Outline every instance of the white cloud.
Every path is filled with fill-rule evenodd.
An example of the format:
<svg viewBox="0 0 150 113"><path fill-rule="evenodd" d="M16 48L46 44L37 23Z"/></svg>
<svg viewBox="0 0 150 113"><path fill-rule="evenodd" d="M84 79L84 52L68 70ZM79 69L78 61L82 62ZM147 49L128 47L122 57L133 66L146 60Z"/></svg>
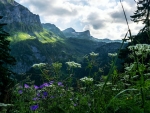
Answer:
<svg viewBox="0 0 150 113"><path fill-rule="evenodd" d="M30 11L36 14L39 14L43 23L52 23L56 25L58 27L62 29L66 29L68 27L75 27L76 31L86 30L90 30L91 33L93 37L100 38L119 39L123 38L123 36L127 31L127 27L120 2L119 1L121 0L15 0L17 1L23 5L24 5L29 8ZM122 2L127 15L129 22L131 30L132 32L136 34L140 29L142 25L137 25L130 21L130 15L132 15L136 9L136 5L133 0L127 0Z"/></svg>

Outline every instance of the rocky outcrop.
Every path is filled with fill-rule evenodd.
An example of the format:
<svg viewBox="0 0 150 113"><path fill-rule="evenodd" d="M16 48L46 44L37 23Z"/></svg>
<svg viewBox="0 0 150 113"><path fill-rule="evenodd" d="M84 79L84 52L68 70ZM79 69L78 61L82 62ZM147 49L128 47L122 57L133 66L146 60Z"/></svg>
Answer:
<svg viewBox="0 0 150 113"><path fill-rule="evenodd" d="M42 31L43 28L42 27L40 20L39 15L36 15L29 11L27 8L12 0L0 0L0 15L4 17L3 18L0 22L5 23L7 23L7 27L6 25L5 30L11 32L16 31L14 32L19 31L28 32L30 33L34 31Z"/></svg>

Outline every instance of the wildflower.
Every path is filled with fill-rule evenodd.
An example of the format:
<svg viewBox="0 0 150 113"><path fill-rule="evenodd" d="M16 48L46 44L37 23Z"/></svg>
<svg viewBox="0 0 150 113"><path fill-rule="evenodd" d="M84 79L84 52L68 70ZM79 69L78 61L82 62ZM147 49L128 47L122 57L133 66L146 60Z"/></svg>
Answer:
<svg viewBox="0 0 150 113"><path fill-rule="evenodd" d="M127 48L131 51L135 51L135 54L138 56L143 54L141 53L149 53L150 51L150 45L148 44L137 44L134 46L130 46Z"/></svg>
<svg viewBox="0 0 150 113"><path fill-rule="evenodd" d="M84 78L79 79L83 82L93 82L93 78L84 77Z"/></svg>
<svg viewBox="0 0 150 113"><path fill-rule="evenodd" d="M51 86L54 82L55 81L50 81L49 83Z"/></svg>
<svg viewBox="0 0 150 113"><path fill-rule="evenodd" d="M34 86L34 87L36 90L40 88L39 87L35 85Z"/></svg>
<svg viewBox="0 0 150 113"><path fill-rule="evenodd" d="M40 107L37 105L32 105L31 107L30 105L30 110L34 111L38 109Z"/></svg>
<svg viewBox="0 0 150 113"><path fill-rule="evenodd" d="M24 85L25 88L29 88L29 85L25 84Z"/></svg>
<svg viewBox="0 0 150 113"><path fill-rule="evenodd" d="M24 92L21 90L19 90L18 93L21 94Z"/></svg>
<svg viewBox="0 0 150 113"><path fill-rule="evenodd" d="M50 85L47 83L45 83L40 86L41 89L45 87L48 87Z"/></svg>
<svg viewBox="0 0 150 113"><path fill-rule="evenodd" d="M99 84L95 84L95 86L100 87L101 87L105 84L103 83Z"/></svg>
<svg viewBox="0 0 150 113"><path fill-rule="evenodd" d="M73 61L69 62L66 62L67 65L72 68L81 68L81 64L77 63L76 63Z"/></svg>
<svg viewBox="0 0 150 113"><path fill-rule="evenodd" d="M44 91L43 94L43 96L44 98L48 96L48 92Z"/></svg>
<svg viewBox="0 0 150 113"><path fill-rule="evenodd" d="M108 56L113 57L117 56L117 53L108 53Z"/></svg>
<svg viewBox="0 0 150 113"><path fill-rule="evenodd" d="M63 82L58 82L58 86L65 86L61 83Z"/></svg>
<svg viewBox="0 0 150 113"><path fill-rule="evenodd" d="M98 53L91 52L90 55L91 56L98 56L100 54Z"/></svg>
<svg viewBox="0 0 150 113"><path fill-rule="evenodd" d="M37 97L33 98L34 101L39 100L39 99L40 98Z"/></svg>
<svg viewBox="0 0 150 113"><path fill-rule="evenodd" d="M136 63L132 63L132 65L131 63L129 67L125 67L126 72L127 71L130 71L134 68L135 64Z"/></svg>
<svg viewBox="0 0 150 113"><path fill-rule="evenodd" d="M77 106L77 104L74 104L74 106Z"/></svg>
<svg viewBox="0 0 150 113"><path fill-rule="evenodd" d="M37 95L39 98L40 96L40 92L37 92L36 96Z"/></svg>
<svg viewBox="0 0 150 113"><path fill-rule="evenodd" d="M33 64L33 66L31 67L35 68L39 68L43 67L47 65L46 63L40 63L38 64Z"/></svg>

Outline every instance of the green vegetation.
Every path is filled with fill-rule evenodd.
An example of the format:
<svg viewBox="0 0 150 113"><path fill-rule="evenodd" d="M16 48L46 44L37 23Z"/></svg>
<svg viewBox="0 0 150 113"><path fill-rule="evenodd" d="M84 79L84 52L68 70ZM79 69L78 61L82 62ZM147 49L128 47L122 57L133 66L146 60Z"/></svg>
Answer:
<svg viewBox="0 0 150 113"><path fill-rule="evenodd" d="M9 44L10 43L7 39L7 35L8 37L9 35L7 32L3 31L3 26L7 24L0 24L0 102L8 102L10 98L8 95L9 93L10 95L10 88L14 86L13 85L14 81L12 77L13 73L10 68L12 66L15 64L15 59L10 55L10 51ZM1 15L0 18L1 19L2 19Z"/></svg>
<svg viewBox="0 0 150 113"><path fill-rule="evenodd" d="M56 36L56 35L51 32L44 29L43 31L39 32L34 32L34 35L31 36L30 34L23 32L18 32L12 33L12 36L9 36L8 39L9 41L10 39L11 43L14 43L27 40L38 39L40 42L45 43L53 43L58 41L58 40L63 42L63 38L62 40L61 38Z"/></svg>
<svg viewBox="0 0 150 113"><path fill-rule="evenodd" d="M150 53L150 46L147 44L140 44L133 46L128 46L133 55L135 51L137 54L137 56L133 56L134 61L124 68L127 70L123 73L118 73L115 67L115 60L112 61L112 66L110 72L107 76L101 76L101 79L99 80L94 79L95 77L94 73L90 73L90 74L82 78L78 79L74 78L74 73L76 68L82 68L81 64L79 64L73 61L71 62L65 62L68 67L68 72L67 77L63 79L59 76L63 75L61 73L62 64L57 62L50 66L44 63L36 64L33 67L37 69L39 68L42 73L42 77L43 83L38 86L36 85L28 78L18 83L13 89L13 98L11 104L12 105L7 107L12 109L9 111L12 113L18 112L25 113L35 113L33 112L39 113L43 112L44 113L80 113L113 113L111 112L118 113L149 113L150 111L149 104L150 106L150 101L149 96L150 92L149 87L150 89L150 78L149 80L150 74L150 64L138 61L147 57L145 56ZM116 53L112 54L112 53L108 55L114 59L118 58ZM89 63L91 66L94 65L94 57ZM97 53L92 52L90 55L97 57ZM53 70L48 70L52 65ZM71 84L74 82L76 85Z"/></svg>
<svg viewBox="0 0 150 113"><path fill-rule="evenodd" d="M35 32L35 34L39 41L43 43L53 43L59 41L57 40L62 40L60 41L64 40L60 38L61 37L58 37L51 32L52 31L48 31L45 29L41 32Z"/></svg>
<svg viewBox="0 0 150 113"><path fill-rule="evenodd" d="M15 47L18 48L19 43L22 45L25 44L20 41L25 39L26 45L21 47L26 47L31 48L31 51L24 51L30 54L34 53L32 52L33 46L36 51L51 53L56 57L56 54L59 55L60 47L65 55L61 56L61 58L67 60L65 64L59 62L34 64L32 68L35 74L40 73L40 77L35 76L34 80L39 79L39 84L37 85L33 80L33 75L31 75L31 78L26 76L26 78L16 84L12 89L11 101L8 103L0 103L0 107L2 108L1 112L4 113L8 112L9 113L150 113L150 62L149 58L150 53L149 36L149 12L148 17L144 22L147 26L136 36L131 36L131 32L129 28L130 35L129 39L131 42L126 48L127 53L125 57L129 58L128 62L125 63L123 72L119 72L116 64L118 59L118 55L124 54L121 50L123 44L127 37L125 37L121 46L118 53L108 53L108 55L111 59L109 73L106 75L100 75L103 71L99 66L97 57L102 54L92 52L88 55L84 55L84 60L82 64L76 63L76 61L70 61L70 57L65 59L66 52L65 49L73 50L70 54L74 52L77 54L80 49L86 49L87 45L81 46L83 45L78 44L86 40L71 39L63 40L56 36L51 32L44 30L39 33L35 32L35 38L31 40L26 40L30 38L28 34L20 34L21 38ZM150 0L140 0L138 3L140 6L139 10L142 11L143 8L149 11L150 4ZM84 67L84 70L88 70L87 73L81 73L85 76L83 77L78 76L83 70ZM141 18L136 10L137 14L131 17L137 18L135 17ZM66 69L67 74L62 71L62 68ZM82 47L79 49L74 47L78 45ZM18 51L18 56L20 55L22 51ZM41 48L36 48L37 43ZM50 42L50 45L46 44ZM45 44L47 48L44 48ZM70 43L65 43L65 41L68 42ZM71 48L66 48L66 46L69 47ZM145 36L145 39L142 37ZM141 7L142 3L143 7ZM32 42L34 39L34 43Z"/></svg>
<svg viewBox="0 0 150 113"><path fill-rule="evenodd" d="M26 40L31 39L35 39L35 37L34 36L30 36L29 34L22 32L14 32L16 33L12 36L9 36L8 39L9 41L10 39L11 43L16 43L17 42Z"/></svg>

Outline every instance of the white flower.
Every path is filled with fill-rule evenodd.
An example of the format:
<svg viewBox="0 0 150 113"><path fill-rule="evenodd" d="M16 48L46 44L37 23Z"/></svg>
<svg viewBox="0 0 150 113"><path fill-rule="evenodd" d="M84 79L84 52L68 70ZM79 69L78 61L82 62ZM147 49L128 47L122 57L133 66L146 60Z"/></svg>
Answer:
<svg viewBox="0 0 150 113"><path fill-rule="evenodd" d="M33 66L34 68L46 66L46 63L41 63L37 64L33 64L32 68Z"/></svg>
<svg viewBox="0 0 150 113"><path fill-rule="evenodd" d="M91 56L98 56L100 54L98 53L91 52L90 55Z"/></svg>
<svg viewBox="0 0 150 113"><path fill-rule="evenodd" d="M84 78L79 79L83 82L93 82L93 78L84 77Z"/></svg>
<svg viewBox="0 0 150 113"><path fill-rule="evenodd" d="M108 53L108 56L113 57L117 56L117 53Z"/></svg>
<svg viewBox="0 0 150 113"><path fill-rule="evenodd" d="M131 63L129 67L125 67L125 70L130 71L132 70L135 65L134 62L132 65Z"/></svg>
<svg viewBox="0 0 150 113"><path fill-rule="evenodd" d="M76 63L73 61L69 62L66 62L66 63L69 67L76 68L81 68L81 64L77 63Z"/></svg>
<svg viewBox="0 0 150 113"><path fill-rule="evenodd" d="M130 46L127 48L131 51L135 51L135 54L139 56L140 55L142 55L142 53L149 53L150 51L150 45L148 44L137 44L134 46Z"/></svg>

